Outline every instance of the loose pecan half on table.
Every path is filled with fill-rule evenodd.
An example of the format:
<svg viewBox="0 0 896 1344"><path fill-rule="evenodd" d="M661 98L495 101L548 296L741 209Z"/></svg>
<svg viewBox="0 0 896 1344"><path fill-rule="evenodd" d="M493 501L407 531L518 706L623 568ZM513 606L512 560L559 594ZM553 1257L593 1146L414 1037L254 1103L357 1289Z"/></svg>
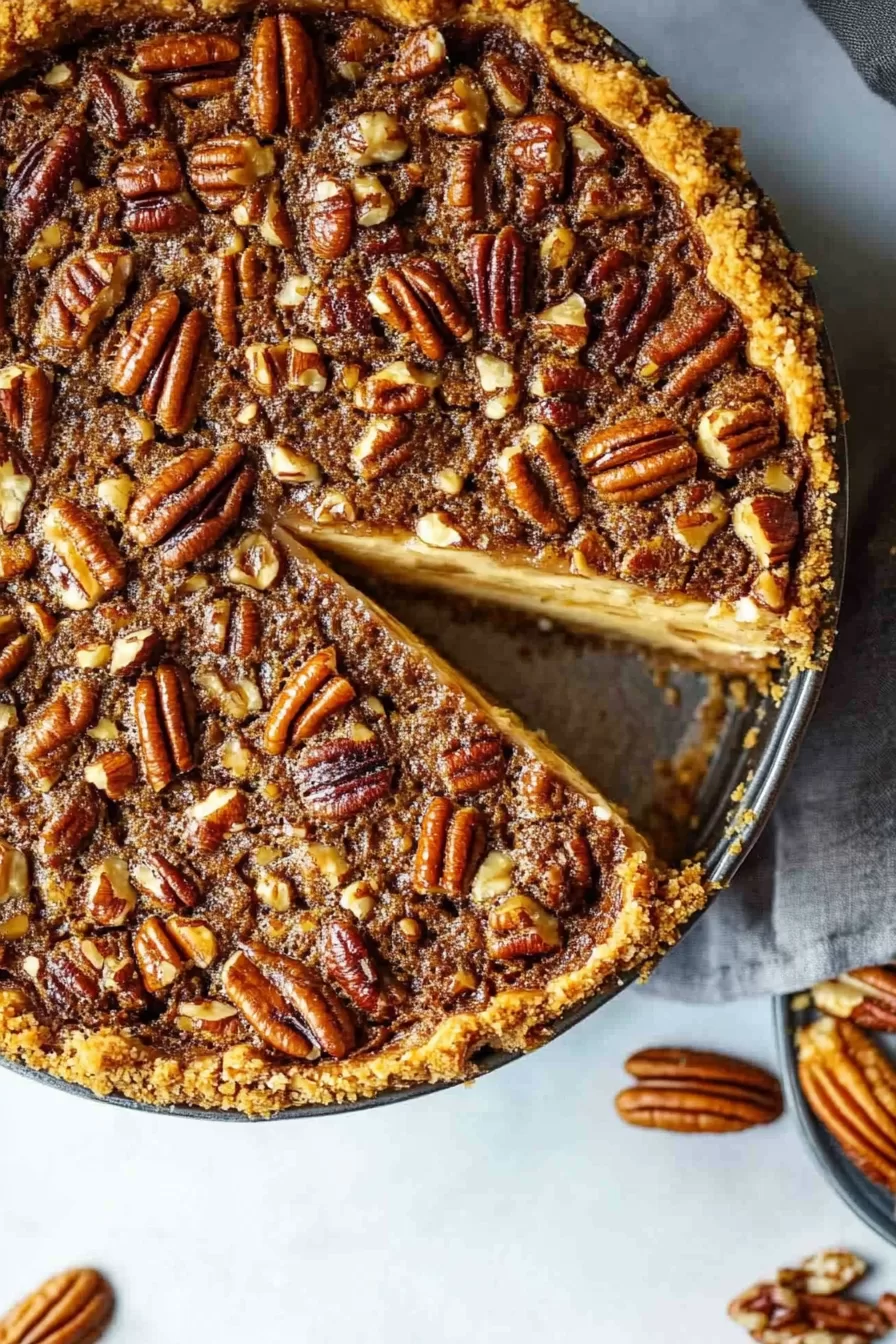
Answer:
<svg viewBox="0 0 896 1344"><path fill-rule="evenodd" d="M0 1344L92 1344L104 1333L112 1315L114 1300L111 1288L105 1279L95 1269L73 1269L53 1276L8 1311L0 1320Z"/></svg>
<svg viewBox="0 0 896 1344"><path fill-rule="evenodd" d="M678 1132L709 1133L732 1132L772 1122L780 1116L783 1106L780 1087L776 1079L760 1068L717 1053L673 1048L658 1048L639 1051L626 1061L625 1067L639 1082L619 1093L615 1100L618 1113L629 1124Z"/></svg>

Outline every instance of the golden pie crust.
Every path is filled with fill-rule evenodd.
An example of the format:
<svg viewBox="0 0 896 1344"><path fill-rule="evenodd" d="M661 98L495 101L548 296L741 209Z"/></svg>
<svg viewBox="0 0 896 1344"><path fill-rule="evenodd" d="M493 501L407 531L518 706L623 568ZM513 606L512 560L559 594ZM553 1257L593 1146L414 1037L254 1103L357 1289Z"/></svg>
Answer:
<svg viewBox="0 0 896 1344"><path fill-rule="evenodd" d="M541 51L555 83L584 107L594 110L636 145L650 166L673 184L707 247L709 280L739 311L747 328L749 361L775 378L784 395L789 429L807 448L814 516L804 522L806 539L795 575L797 598L786 617L782 637L795 666L806 666L826 652L816 646L820 612L830 595L831 520L837 486L831 446L838 412L828 391L819 356L820 315L805 287L811 270L782 240L770 208L748 176L735 132L719 131L683 110L664 84L616 54L611 36L563 0L477 2L358 0L340 5L281 5L299 13L348 12L410 26L461 20L473 25L505 24ZM481 1012L460 1012L446 1018L428 1039L391 1047L373 1056L301 1065L271 1060L250 1044L214 1050L186 1061L158 1053L130 1035L111 1029L70 1031L60 1050L48 1050L49 1036L18 989L0 989L0 1041L10 1057L105 1095L114 1091L139 1102L237 1110L264 1117L291 1105L356 1101L393 1088L455 1080L475 1073L475 1055L484 1049L525 1050L549 1036L551 1023L576 1004L615 987L630 972L648 965L675 941L683 924L705 903L706 893L698 864L663 878L664 898L653 898L653 862L636 839L618 875L623 893L611 935L580 967L548 982L542 990L500 992ZM8 0L0 9L0 78L7 78L42 52L111 25L106 0ZM252 5L171 0L118 0L114 26L145 19L191 20L202 14L221 18L253 9Z"/></svg>

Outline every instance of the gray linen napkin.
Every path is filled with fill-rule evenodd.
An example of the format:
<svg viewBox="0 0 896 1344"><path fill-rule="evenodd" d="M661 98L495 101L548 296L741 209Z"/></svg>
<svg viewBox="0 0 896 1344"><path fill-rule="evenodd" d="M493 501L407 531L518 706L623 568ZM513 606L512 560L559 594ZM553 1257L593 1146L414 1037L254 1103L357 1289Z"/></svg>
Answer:
<svg viewBox="0 0 896 1344"><path fill-rule="evenodd" d="M893 0L807 0L810 6L845 48L857 70L874 91L892 102L896 102L896 14Z"/></svg>

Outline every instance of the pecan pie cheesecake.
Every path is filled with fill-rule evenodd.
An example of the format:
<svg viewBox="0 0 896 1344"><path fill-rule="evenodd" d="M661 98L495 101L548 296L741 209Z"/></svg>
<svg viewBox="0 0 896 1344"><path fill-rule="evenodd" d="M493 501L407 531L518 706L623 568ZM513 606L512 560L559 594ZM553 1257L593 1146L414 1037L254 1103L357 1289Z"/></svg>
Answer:
<svg viewBox="0 0 896 1344"><path fill-rule="evenodd" d="M811 660L829 580L833 413L815 351L819 317L804 289L809 269L782 242L740 159L735 139L685 115L660 83L618 57L608 36L565 4L357 3L201 12L201 6L133 0L109 16L94 0L10 1L0 12L0 434L0 1049L101 1093L262 1113L468 1074L481 1047L531 1047L563 1010L656 958L706 897L697 865L669 872L619 811L554 752L316 557L318 545L384 573L528 608L740 671Z"/></svg>

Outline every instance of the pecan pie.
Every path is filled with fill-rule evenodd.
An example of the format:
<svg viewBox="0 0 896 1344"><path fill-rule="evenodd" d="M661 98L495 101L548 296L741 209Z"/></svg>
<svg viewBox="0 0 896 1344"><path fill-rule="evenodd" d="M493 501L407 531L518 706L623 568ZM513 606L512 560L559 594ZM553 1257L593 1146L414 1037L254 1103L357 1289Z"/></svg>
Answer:
<svg viewBox="0 0 896 1344"><path fill-rule="evenodd" d="M9 0L0 13L0 298L0 788L0 1038L4 1052L101 1092L262 1113L468 1073L481 1046L532 1046L562 1010L655 958L705 896L697 865L667 871L621 814L538 737L493 705L303 545L323 546L385 573L519 605L738 670L812 658L828 582L832 411L815 351L818 315L804 289L808 269L782 242L740 159L736 141L683 113L664 86L617 56L611 38L559 0L512 5L427 0L202 11L204 6L132 0L111 18L98 3Z"/></svg>

